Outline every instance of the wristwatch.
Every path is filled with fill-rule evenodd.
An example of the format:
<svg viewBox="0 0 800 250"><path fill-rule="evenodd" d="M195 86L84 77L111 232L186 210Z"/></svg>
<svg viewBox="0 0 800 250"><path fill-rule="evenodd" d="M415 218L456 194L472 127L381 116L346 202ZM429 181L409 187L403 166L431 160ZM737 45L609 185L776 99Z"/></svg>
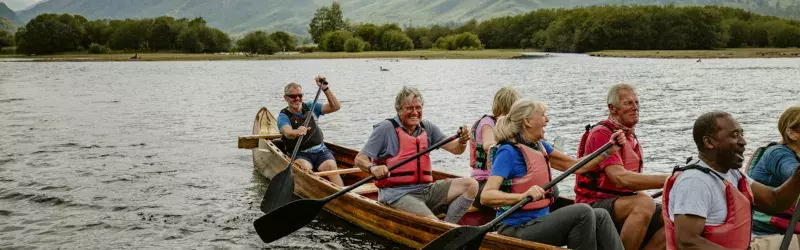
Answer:
<svg viewBox="0 0 800 250"><path fill-rule="evenodd" d="M601 155L606 159L610 158L611 154L610 156L607 152L603 151Z"/></svg>

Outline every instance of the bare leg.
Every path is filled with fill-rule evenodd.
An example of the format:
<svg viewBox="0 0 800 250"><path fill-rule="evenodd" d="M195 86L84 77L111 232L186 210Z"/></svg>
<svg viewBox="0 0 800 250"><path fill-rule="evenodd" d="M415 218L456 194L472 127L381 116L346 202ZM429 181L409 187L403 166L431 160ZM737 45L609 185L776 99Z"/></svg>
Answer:
<svg viewBox="0 0 800 250"><path fill-rule="evenodd" d="M626 250L638 250L641 245L647 229L656 207L653 199L649 196L643 193L639 193L639 195L621 197L615 201L614 208L614 220L617 225L623 224L620 233L620 237Z"/></svg>
<svg viewBox="0 0 800 250"><path fill-rule="evenodd" d="M474 200L477 195L479 186L477 181L471 178L459 178L457 179L453 179L451 183L450 188L448 192L447 201L449 203L453 202L453 200L457 198L463 194L466 199Z"/></svg>
<svg viewBox="0 0 800 250"><path fill-rule="evenodd" d="M336 164L334 160L326 160L320 165L319 170L320 171L329 171L336 170L338 169ZM336 174L338 175L332 175L328 176L329 180L336 185L341 186L339 187L344 186L343 181L340 175Z"/></svg>

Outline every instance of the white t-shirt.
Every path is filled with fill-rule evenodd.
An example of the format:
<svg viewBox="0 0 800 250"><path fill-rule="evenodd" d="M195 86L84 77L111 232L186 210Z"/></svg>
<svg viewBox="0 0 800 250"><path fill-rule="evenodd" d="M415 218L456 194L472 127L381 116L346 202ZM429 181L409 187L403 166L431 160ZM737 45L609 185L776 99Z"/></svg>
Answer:
<svg viewBox="0 0 800 250"><path fill-rule="evenodd" d="M711 173L707 174L704 172L696 170L689 170L681 173L676 180L669 194L669 206L668 208L670 220L674 221L675 214L690 214L706 218L705 226L715 226L723 224L727 216L727 203L725 193L725 185L720 179ZM750 177L734 169L729 170L728 173L721 173L711 169L731 183L734 188L738 188L738 181L744 176L749 186L754 182ZM698 158L692 164L707 168L710 167Z"/></svg>

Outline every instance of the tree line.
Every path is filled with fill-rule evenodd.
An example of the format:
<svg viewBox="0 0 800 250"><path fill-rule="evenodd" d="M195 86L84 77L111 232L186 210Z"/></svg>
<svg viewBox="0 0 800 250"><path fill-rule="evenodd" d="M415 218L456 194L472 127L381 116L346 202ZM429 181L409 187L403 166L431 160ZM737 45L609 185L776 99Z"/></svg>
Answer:
<svg viewBox="0 0 800 250"><path fill-rule="evenodd" d="M270 54L280 51L293 51L309 52L314 50L355 52L372 50L389 51L424 49L444 49L448 50L467 49L535 48L560 52L585 52L610 49L645 50L659 49L668 50L761 47L800 47L800 21L760 15L740 9L716 6L677 7L673 6L595 6L570 9L541 9L518 15L501 17L480 21L473 20L459 25L438 25L402 28L396 24L351 23L344 20L339 4L335 2L330 6L317 9L311 21L308 32L316 46L296 46L297 37L285 32L253 31L234 41L225 33L208 25L202 18L189 19L164 16L155 18L115 20L88 20L78 15L41 14L13 34L0 33L0 47L16 44L18 53L42 54L84 50L100 53L109 50L212 52L238 51L252 53Z"/></svg>

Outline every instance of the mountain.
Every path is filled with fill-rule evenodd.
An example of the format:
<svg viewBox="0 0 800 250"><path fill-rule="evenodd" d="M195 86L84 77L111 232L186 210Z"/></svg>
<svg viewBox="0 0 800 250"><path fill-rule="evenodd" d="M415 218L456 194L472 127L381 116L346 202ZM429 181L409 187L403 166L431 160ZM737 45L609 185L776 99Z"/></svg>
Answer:
<svg viewBox="0 0 800 250"><path fill-rule="evenodd" d="M16 26L9 20L3 17L0 17L0 30L4 30L12 32L16 32Z"/></svg>
<svg viewBox="0 0 800 250"><path fill-rule="evenodd" d="M37 3L43 1L41 0L0 0L0 2L4 2L10 9L16 11L23 10Z"/></svg>
<svg viewBox="0 0 800 250"><path fill-rule="evenodd" d="M8 7L5 3L1 2L0 3L0 17L2 17L14 23L18 24L22 24L21 20L17 17L16 13Z"/></svg>
<svg viewBox="0 0 800 250"><path fill-rule="evenodd" d="M207 20L208 24L233 34L238 34L255 29L282 30L297 34L305 35L314 12L318 8L331 5L332 0L112 0L47 0L19 12L20 19L25 22L42 13L64 13L79 14L89 19L106 18L132 18L155 17L163 15L192 18L200 16ZM411 25L452 24L462 23L472 19L481 20L496 17L524 13L540 8L566 8L602 4L662 4L693 5L714 4L741 8L763 14L781 15L796 18L800 17L800 0L379 0L340 0L345 18L353 22L387 23L395 22L403 26Z"/></svg>

